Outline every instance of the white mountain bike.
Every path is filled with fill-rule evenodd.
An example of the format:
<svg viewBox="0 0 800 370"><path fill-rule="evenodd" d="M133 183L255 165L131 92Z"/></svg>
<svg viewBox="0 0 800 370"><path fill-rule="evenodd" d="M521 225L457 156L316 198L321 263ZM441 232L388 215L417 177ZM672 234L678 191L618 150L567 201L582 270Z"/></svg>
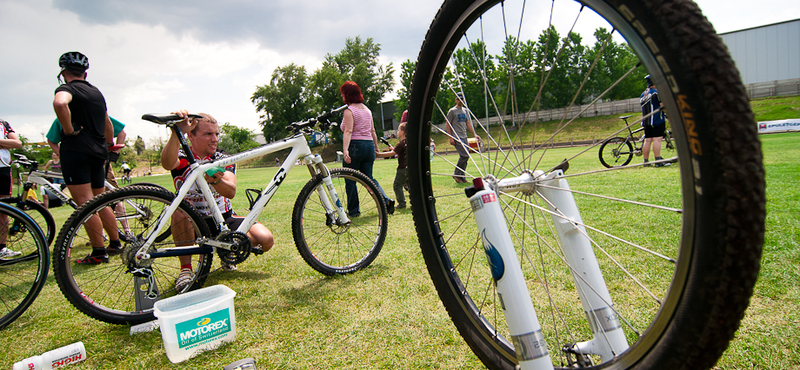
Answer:
<svg viewBox="0 0 800 370"><path fill-rule="evenodd" d="M292 230L296 246L302 257L312 268L326 275L348 274L368 266L379 254L387 233L387 211L375 184L360 172L345 168L328 169L319 155L312 154L305 137L318 123L325 132L331 125L328 118L347 107L343 107L310 120L291 124L288 128L294 133L288 138L213 162L201 163L189 158L191 170L177 194L152 187L129 186L101 194L79 207L66 222L56 241L53 256L54 274L62 292L74 306L89 316L108 323L133 324L153 320L153 305L158 300L201 287L210 271L214 252L227 263L235 265L244 262L253 250L246 233L255 222L297 161L306 166L312 177L299 194L292 213ZM221 232L212 234L206 221L185 198L193 184L197 184L208 204L216 204L208 183L202 173L290 148L291 152L276 173L257 196L251 198L250 211L235 231L228 228L218 207L212 207L213 223ZM133 203L137 207L125 207L130 211L117 217L118 225L123 219L129 223L133 236L130 241L124 241L121 254L111 257L109 263L93 266L77 265L74 260L90 252L87 233L99 233L103 230L86 230L85 221L107 206L118 202ZM142 119L169 126L181 139L181 146L185 153L192 153L177 123L183 119L175 115L158 116L146 114ZM176 291L175 283L180 271L179 256L191 256L195 275L182 291Z"/></svg>
<svg viewBox="0 0 800 370"><path fill-rule="evenodd" d="M557 368L648 369L710 368L723 353L742 319L758 275L765 216L764 174L755 123L735 66L719 38L693 2L686 0L559 0L547 1L445 0L430 27L418 59L409 101L408 140L408 169L411 201L420 244L428 269L440 297L463 338L485 365L493 369L550 369ZM570 130L585 128L566 115L552 128L538 124L541 99L564 93L562 81L554 79L573 61L559 58L567 42L543 51L549 62L536 59L540 73L532 74L534 66L514 64L520 53L537 51L529 44L552 25L562 36L586 23L590 32L601 26L622 37L654 80L670 117L677 156L662 160L678 164L658 171L638 165L606 168L596 161L596 147L556 148L557 143L570 142ZM486 117L470 117L486 147L483 153L472 153L466 171L474 186L453 183L456 159L437 155L432 163L428 155L432 131L446 135L446 129L433 125L448 111L436 99L460 92L466 75L486 87L466 92L466 106L479 104L508 124L489 126ZM583 83L571 93L573 103L564 112L588 110L618 84L634 78L635 67L611 80L600 49L583 67L583 75L568 75ZM605 92L587 99L581 92L587 82L598 83L606 80ZM516 94L522 83L534 83L538 88L531 97ZM502 56L488 61L486 55Z"/></svg>

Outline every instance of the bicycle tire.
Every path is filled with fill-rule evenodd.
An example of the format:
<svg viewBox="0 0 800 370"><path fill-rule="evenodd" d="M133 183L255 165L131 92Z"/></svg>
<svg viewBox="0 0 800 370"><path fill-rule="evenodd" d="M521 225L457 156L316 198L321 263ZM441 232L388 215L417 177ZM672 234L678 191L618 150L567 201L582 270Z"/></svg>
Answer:
<svg viewBox="0 0 800 370"><path fill-rule="evenodd" d="M580 148L570 152L570 187L587 189L584 194L575 193L585 224L596 223L645 246L662 247L675 262L658 260L642 252L639 266L648 266L647 284L656 283L655 300L648 297L610 262L603 272L613 289L616 313L624 319L631 347L608 361L589 357L591 368L626 369L711 368L727 347L745 312L758 274L764 230L765 185L760 145L748 100L734 64L719 38L693 2L686 0L587 0L574 5L595 11L625 38L647 72L652 75L666 108L676 115L670 116L679 164L660 171L658 182L650 181L653 171L629 171L630 167L597 170L596 159L584 159ZM443 82L456 48L484 39L479 35L492 33L491 22L508 18L522 23L520 14L506 14L505 9L517 9L515 3L483 0L446 0L431 24L417 61L409 99L408 142L408 171L413 214L422 253L437 292L463 339L486 366L493 369L513 369L519 362L498 302L478 231L471 225L469 203L458 195L446 166L452 171L454 160L427 158L434 112L446 112L447 107L437 107L437 93L452 94L459 81ZM537 218L544 202L538 195L498 194L521 261L555 261L523 267L526 274L531 297L537 307L555 368L570 367L571 354L561 349L576 336L580 340L587 330L569 331L573 320L586 322L586 315L575 298L571 273L557 257L558 244L545 244L554 239L533 229L534 221L546 223L547 217ZM565 158L557 149L539 150L534 159L524 147L494 146L484 155L473 159L467 170L468 176L503 178L529 169L550 171ZM598 235L597 243L617 258L618 245ZM617 201L633 190L640 191L648 200L632 199L635 203ZM640 207L642 203L671 206L663 217L654 207ZM638 215L636 225L614 223L619 219L629 219L633 211ZM622 260L630 272L642 273L631 260ZM547 323L563 319L565 324L552 325L560 331L549 329ZM609 194L609 198L591 197L589 193ZM516 24L507 32L517 36ZM562 3L554 1L551 7L558 10ZM476 37L464 41L467 32ZM642 222L647 230L635 227ZM539 14L528 9L524 14ZM608 213L613 209L620 218Z"/></svg>
<svg viewBox="0 0 800 370"><path fill-rule="evenodd" d="M45 236L45 240L48 246L51 245L55 237L56 231L55 221L51 213L40 203L27 200L23 202L20 197L8 197L4 198L0 198L0 202L13 205L27 213L42 230Z"/></svg>
<svg viewBox="0 0 800 370"><path fill-rule="evenodd" d="M633 147L631 143L622 137L616 137L605 140L601 145L599 151L599 160L605 167L609 168L628 165L631 161L634 155Z"/></svg>
<svg viewBox="0 0 800 370"><path fill-rule="evenodd" d="M192 256L192 263L195 273L192 280L182 292L176 292L175 281L180 271L179 257L169 257L145 260L138 260L134 256L139 247L149 236L164 211L175 198L174 194L158 188L130 186L101 193L84 204L70 216L58 236L53 255L54 274L60 289L71 304L88 316L98 320L114 324L135 324L154 320L152 305L158 300L170 297L180 293L202 287L211 267L213 254L209 253ZM134 242L123 242L122 252L116 256L109 255L109 262L96 265L76 265L75 260L89 254L92 249L85 228L86 220L109 205L120 202L132 202L138 205L136 210L129 209L124 216L117 215L118 224L121 216L127 218L135 237ZM210 237L210 232L206 223L189 202L183 200L175 214L182 214L188 221L187 230L193 231L190 236L188 231L180 233L183 237L177 239L172 233L167 240L154 244L151 249L177 244L190 245L200 236ZM157 298L152 299L137 297L138 286L150 287L135 277L138 267L150 271L155 278Z"/></svg>
<svg viewBox="0 0 800 370"><path fill-rule="evenodd" d="M358 200L360 216L350 218L351 224L336 225L325 211L318 197L318 191L324 192L325 185L321 174L317 175L306 184L299 194L293 210L292 223L293 235L297 249L306 263L317 271L328 276L349 274L369 266L379 254L385 240L388 227L388 219L386 207L374 182L361 172L347 168L330 169L330 177L337 192L346 210L348 202L344 183L352 181L357 187L357 196L352 200Z"/></svg>
<svg viewBox="0 0 800 370"><path fill-rule="evenodd" d="M0 227L12 227L19 226L27 231L19 233L20 237L13 240L7 240L7 248L20 253L18 256L0 258L0 329L6 327L22 315L32 304L45 284L49 267L49 250L40 228L30 216L6 203L0 203L0 214L7 216L5 225L0 225Z"/></svg>

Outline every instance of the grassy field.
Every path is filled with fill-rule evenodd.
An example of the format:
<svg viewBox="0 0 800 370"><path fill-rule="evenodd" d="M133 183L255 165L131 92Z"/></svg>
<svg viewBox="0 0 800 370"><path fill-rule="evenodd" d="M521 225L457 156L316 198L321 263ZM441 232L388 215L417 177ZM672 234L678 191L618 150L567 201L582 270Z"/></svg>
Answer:
<svg viewBox="0 0 800 370"><path fill-rule="evenodd" d="M244 357L255 357L259 369L306 369L351 368L430 369L483 368L481 364L461 339L438 299L420 255L410 210L398 210L389 220L389 233L383 251L369 268L350 276L331 278L320 275L305 264L295 249L290 228L291 210L298 192L308 179L307 171L300 168L290 174L260 220L275 233L276 244L272 251L258 257L252 256L235 272L215 271L205 285L223 284L236 291L235 306L238 336L235 342L175 366L167 360L159 331L129 336L128 327L98 322L80 313L65 300L51 275L38 299L25 314L0 333L4 349L0 355L0 367L10 368L13 362L77 341L84 341L88 354L87 361L70 366L71 369L154 369L185 368L217 369ZM800 314L796 309L800 304L799 274L796 266L800 265L800 193L796 188L800 175L800 133L761 135L767 178L767 231L760 277L750 308L735 339L717 366L721 369L800 369ZM276 172L274 168L240 170L239 189L260 187ZM375 176L387 188L391 187L396 161L376 161ZM62 224L72 209L61 207L52 210L58 225ZM170 186L171 181L166 175L136 179ZM241 191L233 203L236 209L245 210L248 202Z"/></svg>

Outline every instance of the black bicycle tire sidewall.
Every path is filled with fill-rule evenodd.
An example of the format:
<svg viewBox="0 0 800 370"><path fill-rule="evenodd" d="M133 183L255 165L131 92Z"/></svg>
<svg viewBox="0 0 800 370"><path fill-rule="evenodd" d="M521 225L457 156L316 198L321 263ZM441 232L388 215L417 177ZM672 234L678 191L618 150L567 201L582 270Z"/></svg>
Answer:
<svg viewBox="0 0 800 370"><path fill-rule="evenodd" d="M292 220L292 232L298 251L307 264L317 271L327 276L350 274L370 265L379 254L385 241L388 229L388 218L385 204L381 201L375 202L380 210L382 227L377 241L366 257L358 264L347 269L336 269L324 264L315 257L305 241L304 234L302 228L303 222L302 218L307 202L315 193L315 189L323 184L323 174L319 174L307 182L300 192L294 206ZM380 199L380 193L372 180L362 173L348 168L335 168L330 170L331 178L341 174L345 174L356 178L370 189L368 190ZM342 194L337 194L341 198Z"/></svg>
<svg viewBox="0 0 800 370"><path fill-rule="evenodd" d="M698 68L696 64L679 62L680 58L688 58L674 50L683 46L674 40L660 40L660 45L671 45L675 55L667 56L670 66L684 73L678 77L680 86L685 88L691 102L700 102L695 111L717 113L713 116L697 116L695 122L708 122L706 126L697 128L697 138L707 151L705 157L687 156L682 158L700 169L705 176L695 180L698 186L705 188L705 193L695 199L692 205L697 208L694 229L703 231L689 237L704 248L693 248L689 270L686 274L685 289L661 339L642 355L638 364L606 364L612 367L673 368L682 364L713 364L726 347L736 329L745 309L757 275L761 244L763 240L763 169L751 114L748 107L741 107L743 90L735 68L719 40L709 40L706 35L703 42L712 44L710 49L727 62L725 71L715 73L717 80L702 79L703 83L689 82L702 80L697 74L707 72L709 67ZM514 368L509 354L494 353L502 346L468 324L474 317L466 311L447 272L450 262L446 254L441 253L435 223L434 203L424 192L430 193L429 162L424 155L429 141L430 123L423 120L430 116L432 96L411 94L409 105L409 164L418 166L418 171L409 171L412 204L422 251L432 278L447 309L463 337L487 366L499 368ZM675 19L688 14L694 23L706 22L693 10L694 4L687 1L653 1L644 5L634 1L612 1L617 6L624 4L630 7L639 19L659 19L658 25L647 25L651 29L671 29L673 34L690 23ZM425 55L428 44L443 44L441 35L435 35L439 27L450 32L450 26L438 27L437 23L450 23L470 5L457 1L446 1L430 29L418 61L419 65L434 71L431 61L440 55ZM714 180L730 175L733 165L722 156L732 154L728 146L735 147L737 143L748 146L746 153L738 156L755 176L752 187L745 186L735 195L728 190L738 184L721 184ZM728 218L726 207L736 201L745 201L742 210L751 209L755 213L746 219L755 224L746 229L753 234L749 237L737 232L737 241L726 236L743 221ZM732 91L728 94L731 101L717 102L720 106L710 108L703 93L714 88L718 92ZM429 85L422 76L415 75L413 84ZM727 141L721 142L720 133L732 131L735 138L725 135ZM708 333L691 335L690 331L697 331L698 325ZM735 309L725 309L724 302L734 301ZM734 269L741 269L746 278L737 278ZM718 291L719 286L728 286L730 294ZM678 7L680 12L669 17L665 15ZM696 36L683 34L683 43ZM731 221L721 224L715 223L721 219ZM431 79L442 77L429 73ZM743 170L734 177L741 179ZM679 126L680 134L685 133L684 128ZM648 7L660 9L654 13ZM708 351L698 349L708 346ZM743 241L744 247L736 246ZM731 73L737 77L724 76Z"/></svg>
<svg viewBox="0 0 800 370"><path fill-rule="evenodd" d="M54 219L51 213L39 203L28 200L24 203L40 214L45 222L46 230L42 229L45 235L45 239L49 247L55 238L56 228ZM0 202L12 205L16 207L21 203L21 198L18 196L14 197L8 197L0 198Z"/></svg>
<svg viewBox="0 0 800 370"><path fill-rule="evenodd" d="M79 287L75 286L70 274L71 268L70 261L66 259L67 250L71 244L72 234L71 230L81 230L81 227L68 227L96 213L99 207L103 207L116 199L128 197L143 196L162 199L167 205L175 199L175 194L161 189L144 186L139 187L129 186L103 192L83 204L71 214L59 233L53 252L53 267L55 278L62 293L73 306L88 316L101 321L114 324L137 324L154 320L153 312L116 314L104 311L89 303L82 296ZM202 236L211 236L208 227L191 204L185 200L180 203L179 208L192 218ZM197 281L193 284L192 289L200 287L208 274L213 260L213 255L209 253L203 259L203 263L196 268Z"/></svg>
<svg viewBox="0 0 800 370"><path fill-rule="evenodd" d="M45 285L49 269L49 248L46 244L42 234L36 233L31 233L36 242L37 249L40 254L39 262L37 272L31 288L18 306L7 314L3 316L4 322L0 323L0 330L12 323L22 315L33 303ZM0 205L0 212L4 213L13 218L22 220L30 230L36 224L31 218L22 211L9 204L2 201L3 205Z"/></svg>

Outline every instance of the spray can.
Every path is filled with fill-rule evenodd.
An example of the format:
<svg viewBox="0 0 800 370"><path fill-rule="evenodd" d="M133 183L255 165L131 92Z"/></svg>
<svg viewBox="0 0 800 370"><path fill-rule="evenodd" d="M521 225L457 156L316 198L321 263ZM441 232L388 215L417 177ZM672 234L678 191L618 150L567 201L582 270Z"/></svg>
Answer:
<svg viewBox="0 0 800 370"><path fill-rule="evenodd" d="M86 353L84 345L81 341L72 344L46 352L42 355L30 357L18 362L13 365L13 370L46 370L59 369L66 366L86 359Z"/></svg>

